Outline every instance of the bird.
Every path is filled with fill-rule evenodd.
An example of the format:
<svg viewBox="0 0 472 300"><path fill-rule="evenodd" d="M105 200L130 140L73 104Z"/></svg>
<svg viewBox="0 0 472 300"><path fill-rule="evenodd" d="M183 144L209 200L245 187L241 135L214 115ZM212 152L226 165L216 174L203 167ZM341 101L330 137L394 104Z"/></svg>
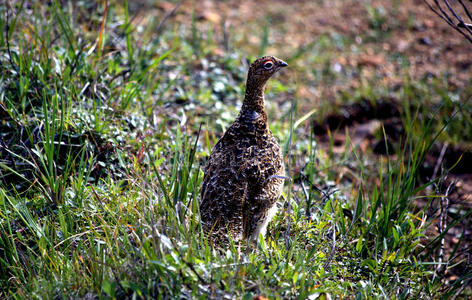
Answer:
<svg viewBox="0 0 472 300"><path fill-rule="evenodd" d="M267 116L264 106L264 92L267 81L277 72L281 69L288 66L286 62L273 56L264 56L257 59L250 65L247 76L245 96L239 114L220 139L212 149L205 167L199 203L202 228L211 241L224 243L229 241L229 234L234 242L239 242L244 240L257 241L259 234L265 235L268 224L277 211L277 202L281 194L285 178L285 170L281 148L269 128Z"/></svg>

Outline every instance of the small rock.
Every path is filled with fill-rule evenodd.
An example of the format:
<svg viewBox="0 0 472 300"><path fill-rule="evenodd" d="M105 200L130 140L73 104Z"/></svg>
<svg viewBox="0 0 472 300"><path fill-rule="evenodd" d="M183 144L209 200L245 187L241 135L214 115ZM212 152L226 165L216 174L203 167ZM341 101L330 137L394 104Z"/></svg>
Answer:
<svg viewBox="0 0 472 300"><path fill-rule="evenodd" d="M419 38L418 41L420 44L429 46L432 45L431 39L428 37L421 37L423 38Z"/></svg>

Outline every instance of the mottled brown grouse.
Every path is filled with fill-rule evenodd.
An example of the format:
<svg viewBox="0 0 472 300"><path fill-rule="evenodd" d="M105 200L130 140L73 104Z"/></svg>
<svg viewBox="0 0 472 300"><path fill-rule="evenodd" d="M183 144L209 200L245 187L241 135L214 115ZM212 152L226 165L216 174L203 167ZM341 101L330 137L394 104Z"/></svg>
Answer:
<svg viewBox="0 0 472 300"><path fill-rule="evenodd" d="M280 69L287 66L286 62L271 56L264 56L253 62L249 68L246 86L245 98L240 112L235 121L228 129L212 150L211 155L205 169L205 174L202 186L200 204L201 219L204 230L213 241L228 241L228 232L236 242L245 239L256 240L260 232L264 235L269 222L275 214L277 209L277 202L282 190L285 172L281 148L269 129L266 112L264 108L264 91L267 80Z"/></svg>

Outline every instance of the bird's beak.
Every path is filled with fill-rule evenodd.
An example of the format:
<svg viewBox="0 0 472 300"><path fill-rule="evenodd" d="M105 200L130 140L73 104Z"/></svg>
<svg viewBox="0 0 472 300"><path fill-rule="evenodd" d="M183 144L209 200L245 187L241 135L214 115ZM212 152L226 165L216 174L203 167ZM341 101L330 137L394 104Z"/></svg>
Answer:
<svg viewBox="0 0 472 300"><path fill-rule="evenodd" d="M280 60L278 65L280 68L288 66L288 65L285 61L281 60Z"/></svg>
<svg viewBox="0 0 472 300"><path fill-rule="evenodd" d="M279 59L277 63L277 66L276 71L277 71L284 67L288 66L288 64L284 61Z"/></svg>

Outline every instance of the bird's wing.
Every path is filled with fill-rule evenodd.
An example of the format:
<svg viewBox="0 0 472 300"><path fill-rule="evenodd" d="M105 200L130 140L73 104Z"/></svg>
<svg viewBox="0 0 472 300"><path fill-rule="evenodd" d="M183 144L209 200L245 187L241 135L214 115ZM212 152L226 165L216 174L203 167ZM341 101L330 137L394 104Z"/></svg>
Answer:
<svg viewBox="0 0 472 300"><path fill-rule="evenodd" d="M256 146L250 146L243 153L242 162L239 167L239 173L253 184L263 188L268 179L272 176L279 174L283 167L283 163L280 156L280 150L277 148L272 148L260 149Z"/></svg>
<svg viewBox="0 0 472 300"><path fill-rule="evenodd" d="M228 230L233 234L233 238L240 238L235 236L243 233L242 222L244 202L247 197L247 190L248 182L243 178L235 165L235 154L227 148L223 149L216 145L208 162L205 169L205 175L202 186L200 204L200 210L202 219L208 231L212 231L215 235L226 234Z"/></svg>

